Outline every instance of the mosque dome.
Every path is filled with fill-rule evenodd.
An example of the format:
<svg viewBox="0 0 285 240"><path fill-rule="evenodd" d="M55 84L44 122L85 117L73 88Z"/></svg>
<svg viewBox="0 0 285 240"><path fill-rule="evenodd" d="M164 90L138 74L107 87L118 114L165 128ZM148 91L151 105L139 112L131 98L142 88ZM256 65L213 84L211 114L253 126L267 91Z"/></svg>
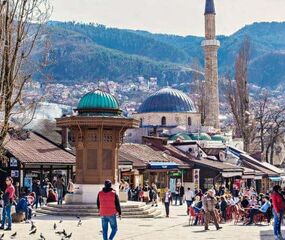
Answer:
<svg viewBox="0 0 285 240"><path fill-rule="evenodd" d="M226 140L224 136L220 135L219 136L218 134L213 136L210 138L214 141L220 141L224 142Z"/></svg>
<svg viewBox="0 0 285 240"><path fill-rule="evenodd" d="M79 115L120 115L122 111L119 109L119 105L118 102L115 97L108 93L104 92L100 90L96 90L96 91L85 94L80 100L78 104L77 110L79 113Z"/></svg>
<svg viewBox="0 0 285 240"><path fill-rule="evenodd" d="M138 113L160 112L196 112L195 106L194 105L191 99L184 93L178 90L168 87L162 89L151 95L146 99L138 109Z"/></svg>
<svg viewBox="0 0 285 240"><path fill-rule="evenodd" d="M212 140L210 136L206 133L202 133L198 134L190 134L191 139L193 140L197 140L197 141L201 140L202 141L210 141Z"/></svg>

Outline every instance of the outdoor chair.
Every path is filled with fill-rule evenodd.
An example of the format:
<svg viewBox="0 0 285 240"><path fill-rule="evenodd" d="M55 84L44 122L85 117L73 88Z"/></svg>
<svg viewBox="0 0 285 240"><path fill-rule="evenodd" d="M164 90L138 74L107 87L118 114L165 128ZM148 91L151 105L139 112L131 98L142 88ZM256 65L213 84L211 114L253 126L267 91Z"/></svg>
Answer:
<svg viewBox="0 0 285 240"><path fill-rule="evenodd" d="M203 223L204 217L204 213L202 212L198 212L200 213L195 212L194 208L192 207L187 208L189 209L189 226L192 226L196 219L196 218L198 219L197 222L198 225L202 225Z"/></svg>

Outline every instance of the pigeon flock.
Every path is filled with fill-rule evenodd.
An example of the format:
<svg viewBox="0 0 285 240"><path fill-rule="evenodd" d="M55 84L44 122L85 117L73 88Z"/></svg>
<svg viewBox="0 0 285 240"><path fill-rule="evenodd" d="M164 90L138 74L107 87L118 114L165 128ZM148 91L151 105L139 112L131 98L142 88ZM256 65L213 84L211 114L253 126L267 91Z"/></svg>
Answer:
<svg viewBox="0 0 285 240"><path fill-rule="evenodd" d="M55 231L55 235L60 236L61 238L61 240L67 240L72 238L72 232L68 234L65 230L66 229L60 230L62 231L57 231L58 226L55 222L53 225L53 230ZM31 222L31 227L29 231L29 235L32 236L36 236L37 232L37 228L34 222L32 220ZM75 217L78 219L77 227L83 226L82 225L82 221L79 216ZM14 239L16 240L18 235L17 236L17 232L14 232L11 236L10 234L10 239ZM40 233L39 238L39 240L47 240L47 238L42 234L44 233ZM0 236L0 240L4 240L5 235L3 232ZM61 218L58 224L60 225L63 221Z"/></svg>

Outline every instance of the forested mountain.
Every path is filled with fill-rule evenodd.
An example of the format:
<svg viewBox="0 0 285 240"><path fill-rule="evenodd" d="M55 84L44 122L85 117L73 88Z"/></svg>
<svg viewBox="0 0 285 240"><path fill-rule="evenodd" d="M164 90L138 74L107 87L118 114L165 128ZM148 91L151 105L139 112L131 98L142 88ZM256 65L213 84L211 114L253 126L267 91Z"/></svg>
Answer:
<svg viewBox="0 0 285 240"><path fill-rule="evenodd" d="M190 67L193 63L193 59L197 58L203 67L203 52L200 45L203 38L192 36L181 36L161 34L154 34L147 32L112 28L108 28L102 25L88 24L82 24L71 22L64 23L60 22L50 22L48 28L52 46L52 50L50 55L51 63L46 70L52 75L55 81L68 83L72 84L77 81L96 81L103 78L121 82L138 76L151 77L157 77L161 85L176 83L178 84L191 81L193 72ZM219 36L218 38L221 42L221 47L219 51L219 70L221 75L228 71L233 72L233 65L236 54L244 38L248 37L251 41L252 46L250 70L250 82L263 86L276 87L283 83L285 72L284 68L285 58L284 54L285 48L285 23L256 23L245 27L230 36Z"/></svg>

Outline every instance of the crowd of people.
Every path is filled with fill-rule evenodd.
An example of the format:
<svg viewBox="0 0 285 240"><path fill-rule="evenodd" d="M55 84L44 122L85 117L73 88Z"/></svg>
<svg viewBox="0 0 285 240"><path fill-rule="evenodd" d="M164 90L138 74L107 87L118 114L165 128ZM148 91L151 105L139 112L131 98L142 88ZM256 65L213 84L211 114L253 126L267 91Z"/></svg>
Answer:
<svg viewBox="0 0 285 240"><path fill-rule="evenodd" d="M248 188L240 189L235 185L230 192L225 186L221 186L217 191L214 187L204 192L198 188L193 190L189 187L185 190L180 182L172 192L168 187L159 191L155 183L143 186L132 187L126 182L122 181L118 189L127 193L129 201L144 201L156 207L158 206L158 201L161 200L165 207L166 218L170 216L171 208L172 205L186 205L186 211L192 224L196 225L200 224L204 226L205 230L209 230L209 223L212 222L218 231L222 228L219 224L232 220L236 223L241 222L245 225L250 225L259 221L265 221L269 223L274 219L274 234L275 240L279 240L283 239L281 233L281 225L285 208L285 189L281 189L279 185L274 186L270 192L263 193L259 193L253 188ZM6 177L6 189L1 195L0 207L2 207L2 219L0 229L11 230L12 226L11 208L15 204L16 213L23 213L27 222L31 221L33 208L37 208L44 204L55 202L62 204L65 193L74 193L74 186L71 180L66 186L63 176L59 176L51 182L46 178L42 183L38 180L34 180L31 193L25 187L19 191L15 188L11 177ZM119 197L113 189L111 181L106 180L104 187L97 197L97 204L102 220L103 238L106 239L113 239L117 231L116 215L121 216L121 211ZM112 230L111 236L108 238L107 230L110 223Z"/></svg>
<svg viewBox="0 0 285 240"><path fill-rule="evenodd" d="M15 214L24 214L24 218L27 223L32 219L32 213L34 208L36 209L41 206L52 202L62 204L65 193L74 193L74 185L71 180L66 186L64 179L62 175L59 175L51 181L47 177L42 183L39 179L34 179L31 192L28 187L23 187L19 192L17 184L13 185L13 180L10 176L6 178L6 188L4 192L0 193L0 206L3 210L2 211L2 219L0 229L11 230L12 226L12 206L15 206ZM7 227L5 227L7 222Z"/></svg>

